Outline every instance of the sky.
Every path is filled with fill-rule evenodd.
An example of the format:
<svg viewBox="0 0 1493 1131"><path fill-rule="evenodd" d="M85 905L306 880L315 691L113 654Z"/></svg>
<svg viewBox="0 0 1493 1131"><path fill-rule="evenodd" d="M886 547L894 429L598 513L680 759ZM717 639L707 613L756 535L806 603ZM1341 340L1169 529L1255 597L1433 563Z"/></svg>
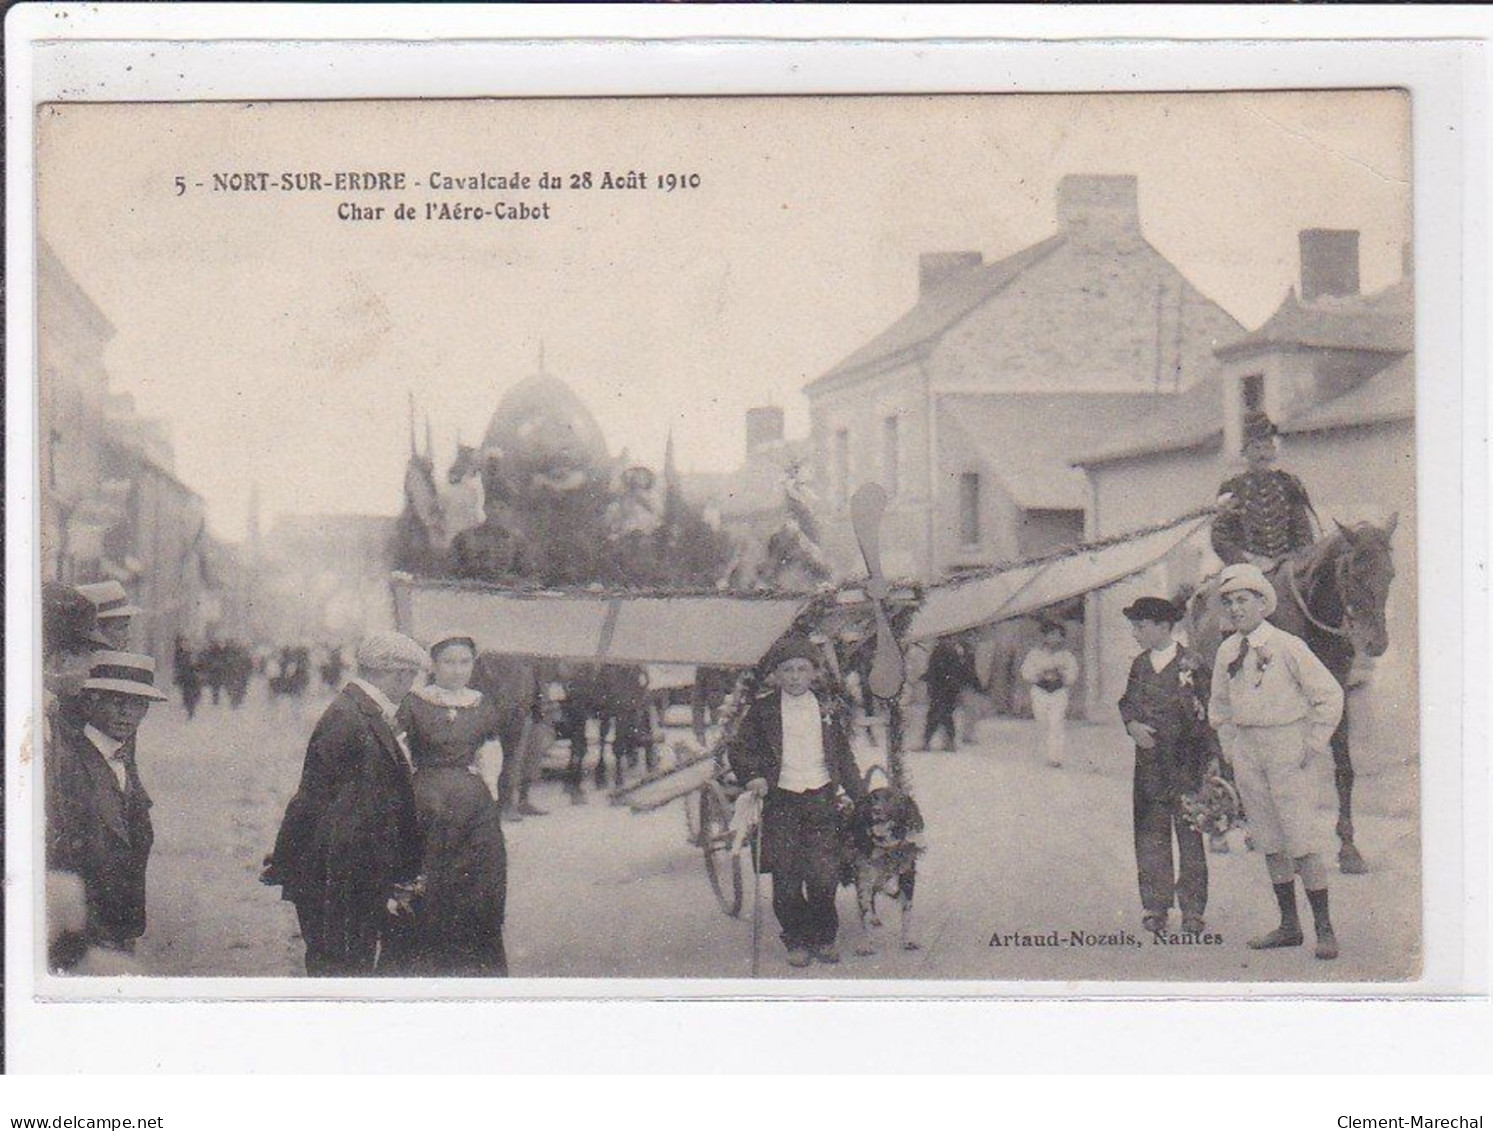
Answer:
<svg viewBox="0 0 1493 1131"><path fill-rule="evenodd" d="M432 431L438 466L448 465L457 439L479 440L503 391L536 372L542 342L546 372L569 383L595 413L613 451L658 467L671 429L683 470L726 470L741 463L748 407L782 404L790 436L808 431L804 386L911 308L920 252L976 249L993 261L1054 233L1056 182L1067 173L1136 174L1145 238L1247 328L1263 323L1298 277L1297 232L1310 226L1359 229L1365 291L1394 282L1411 229L1409 97L1394 91L1229 94L548 100L55 106L39 111L39 232L116 329L104 356L113 389L133 393L138 411L169 422L179 477L205 497L211 527L221 538L243 537L251 485L258 483L266 522L279 513L395 513L401 506L410 392ZM401 192L212 191L214 173L404 172ZM592 173L592 189L433 190L430 177L548 173ZM425 220L426 203L492 205L549 203L549 220ZM699 177L699 187L601 189L601 175L637 172ZM385 206L379 221L338 219L342 203ZM422 218L394 221L401 200Z"/></svg>

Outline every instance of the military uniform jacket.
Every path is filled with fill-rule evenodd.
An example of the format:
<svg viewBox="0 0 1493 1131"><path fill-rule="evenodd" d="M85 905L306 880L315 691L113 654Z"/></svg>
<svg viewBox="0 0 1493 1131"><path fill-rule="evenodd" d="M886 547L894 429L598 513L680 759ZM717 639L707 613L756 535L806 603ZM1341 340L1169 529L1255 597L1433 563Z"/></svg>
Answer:
<svg viewBox="0 0 1493 1131"><path fill-rule="evenodd" d="M1149 651L1140 653L1132 663L1126 689L1118 705L1124 723L1139 722L1155 729L1155 745L1149 750L1136 747L1136 788L1149 797L1168 800L1200 788L1203 773L1212 751L1213 736L1208 720L1207 703L1212 681L1209 667L1197 654L1180 645L1169 663L1159 673L1154 669Z"/></svg>
<svg viewBox="0 0 1493 1131"><path fill-rule="evenodd" d="M1230 479L1220 487L1220 495L1232 495L1232 503L1217 514L1212 527L1212 547L1226 565L1246 561L1248 554L1279 558L1314 541L1311 517L1311 506L1305 487L1296 476L1277 468L1263 471L1251 471Z"/></svg>
<svg viewBox="0 0 1493 1131"><path fill-rule="evenodd" d="M127 774L124 790L100 751L72 721L60 719L54 724L53 741L46 753L46 852L48 869L74 872L84 884L89 939L118 946L143 935L146 923L146 869L153 842L153 830L149 811L152 803L141 782L136 767L133 738L120 750Z"/></svg>

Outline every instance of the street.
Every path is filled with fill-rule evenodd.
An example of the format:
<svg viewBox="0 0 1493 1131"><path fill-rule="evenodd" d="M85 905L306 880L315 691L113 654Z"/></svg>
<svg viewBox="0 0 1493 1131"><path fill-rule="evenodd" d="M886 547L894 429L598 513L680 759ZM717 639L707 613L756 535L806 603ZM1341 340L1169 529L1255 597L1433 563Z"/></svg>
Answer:
<svg viewBox="0 0 1493 1131"><path fill-rule="evenodd" d="M1237 832L1232 854L1210 856L1209 945L1159 945L1141 930L1131 831L1131 749L1118 725L1070 724L1068 765L1056 770L1041 763L1030 721L999 719L982 724L979 743L955 753L913 752L907 757L911 784L928 825L928 850L920 862L916 902L918 950L904 951L897 944L897 908L883 900L877 955L858 958L853 892L840 891L842 963L788 968L773 924L768 878L762 880L762 974L772 978L947 979L1093 981L1370 981L1414 978L1419 968L1420 900L1414 764L1365 746L1359 750L1358 839L1372 870L1365 876L1332 875L1332 910L1343 953L1337 962L1318 962L1306 948L1254 953L1243 942L1275 924L1276 911L1261 856L1246 851ZM307 737L327 697L270 703L258 682L242 710L205 703L191 723L176 701L154 709L140 732L139 769L155 801L156 844L149 875L149 926L137 956L143 974L295 977L303 972L293 909L256 879L298 775ZM506 826L510 864L507 945L514 977L750 977L752 877L740 919L725 917L711 894L699 850L688 845L682 802L636 816L589 789L589 804L572 806L555 783L536 785L533 799L551 814ZM1320 767L1324 824L1331 827L1330 767ZM872 748L857 750L863 767L879 759Z"/></svg>

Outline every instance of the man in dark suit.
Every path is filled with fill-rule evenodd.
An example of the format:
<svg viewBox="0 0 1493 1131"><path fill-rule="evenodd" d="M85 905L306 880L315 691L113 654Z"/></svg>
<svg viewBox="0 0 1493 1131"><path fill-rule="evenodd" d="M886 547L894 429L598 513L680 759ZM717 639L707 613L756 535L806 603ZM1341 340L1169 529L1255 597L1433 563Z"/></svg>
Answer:
<svg viewBox="0 0 1493 1131"><path fill-rule="evenodd" d="M813 959L830 964L838 962L836 896L839 874L837 789L857 800L865 792L844 721L832 703L821 702L811 688L817 672L818 650L806 636L790 635L774 646L767 659L778 685L749 706L727 750L734 775L764 800L760 868L773 875L773 905L791 966L804 967Z"/></svg>
<svg viewBox="0 0 1493 1131"><path fill-rule="evenodd" d="M424 649L397 632L377 632L365 639L356 650L357 673L324 712L311 737L298 790L289 804L261 881L282 887L282 897L296 906L306 953L307 973L320 976L343 976L398 972L411 940L411 905L421 861L409 754L395 729L395 712L426 660Z"/></svg>
<svg viewBox="0 0 1493 1131"><path fill-rule="evenodd" d="M149 656L119 652L96 652L78 698L78 717L59 716L46 755L46 853L48 870L74 873L82 882L86 906L86 942L131 953L146 924L146 871L153 840L149 797L141 783L136 764L135 736L151 704L168 698L154 687L154 662Z"/></svg>
<svg viewBox="0 0 1493 1131"><path fill-rule="evenodd" d="M1133 795L1134 837L1144 929L1157 933L1165 931L1174 901L1180 906L1184 934L1201 934L1208 892L1208 873L1202 835L1184 821L1179 798L1200 788L1214 740L1207 722L1207 697L1212 684L1209 664L1174 639L1173 632L1180 615L1174 604L1162 597L1141 597L1122 610L1142 651L1134 660L1118 710L1136 749ZM1174 872L1172 842L1175 835L1178 865Z"/></svg>

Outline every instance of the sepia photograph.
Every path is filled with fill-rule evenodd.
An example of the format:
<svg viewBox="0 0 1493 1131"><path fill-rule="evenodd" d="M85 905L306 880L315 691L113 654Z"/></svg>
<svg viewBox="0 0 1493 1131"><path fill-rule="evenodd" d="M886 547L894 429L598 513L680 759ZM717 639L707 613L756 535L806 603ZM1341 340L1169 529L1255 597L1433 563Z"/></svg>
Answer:
<svg viewBox="0 0 1493 1131"><path fill-rule="evenodd" d="M1412 95L1389 88L1249 92L48 103L35 109L39 530L42 638L35 888L45 894L38 992L150 991L160 979L297 980L299 997L346 978L375 998L396 981L542 996L555 980L771 981L778 992L834 996L837 983L940 984L951 995L1028 984L1406 984L1424 970Z"/></svg>

